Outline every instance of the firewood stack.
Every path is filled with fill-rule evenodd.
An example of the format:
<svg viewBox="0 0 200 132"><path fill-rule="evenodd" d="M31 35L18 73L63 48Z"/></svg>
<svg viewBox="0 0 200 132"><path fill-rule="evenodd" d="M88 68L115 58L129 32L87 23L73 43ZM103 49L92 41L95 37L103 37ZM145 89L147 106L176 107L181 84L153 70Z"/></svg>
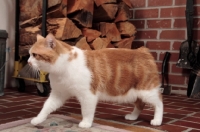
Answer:
<svg viewBox="0 0 200 132"><path fill-rule="evenodd" d="M136 33L136 29L134 25L127 20L132 16L129 9L132 8L131 0L48 0L47 21L47 32L54 34L56 38L65 42L68 44L73 45L85 50L96 50L104 48L131 48L132 42L134 39L134 34ZM20 0L20 35L19 54L23 56L28 54L28 50L33 43L35 43L37 34L41 34L42 23L42 0Z"/></svg>

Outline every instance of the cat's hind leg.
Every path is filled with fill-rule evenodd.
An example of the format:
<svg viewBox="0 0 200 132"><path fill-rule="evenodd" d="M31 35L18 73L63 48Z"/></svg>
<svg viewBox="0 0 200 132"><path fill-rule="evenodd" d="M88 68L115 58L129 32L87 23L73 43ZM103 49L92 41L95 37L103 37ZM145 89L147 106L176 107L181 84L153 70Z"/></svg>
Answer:
<svg viewBox="0 0 200 132"><path fill-rule="evenodd" d="M91 93L92 94L87 94L87 96L80 98L79 99L81 106L82 118L83 118L81 122L79 123L79 127L84 128L88 128L92 126L94 116L95 112L98 99L97 96L96 96Z"/></svg>
<svg viewBox="0 0 200 132"><path fill-rule="evenodd" d="M126 115L125 118L127 120L136 120L140 114L143 109L145 105L145 103L143 103L141 99L137 99L135 103L133 104L135 105L134 109L132 113Z"/></svg>
<svg viewBox="0 0 200 132"><path fill-rule="evenodd" d="M44 104L44 105L42 109L38 115L31 120L31 124L36 125L41 123L46 120L47 116L54 111L61 107L64 103L69 97L66 95L62 95L62 93L58 92L51 92L50 96L49 97Z"/></svg>
<svg viewBox="0 0 200 132"><path fill-rule="evenodd" d="M154 117L151 121L150 124L154 126L158 126L161 125L163 117L163 106L162 97L161 93L157 91L157 93L151 97L146 100L146 102L154 106L155 111L154 112Z"/></svg>

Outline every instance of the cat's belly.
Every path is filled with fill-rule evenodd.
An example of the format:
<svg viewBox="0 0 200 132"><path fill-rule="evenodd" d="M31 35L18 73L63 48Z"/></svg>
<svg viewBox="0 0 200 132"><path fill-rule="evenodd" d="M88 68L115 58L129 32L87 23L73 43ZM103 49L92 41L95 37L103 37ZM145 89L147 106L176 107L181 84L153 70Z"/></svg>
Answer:
<svg viewBox="0 0 200 132"><path fill-rule="evenodd" d="M132 103L136 101L137 97L136 90L134 89L130 89L132 90L129 90L127 94L123 95L113 96L111 96L105 93L100 93L100 92L98 93L99 101L106 101L110 102L125 103Z"/></svg>
<svg viewBox="0 0 200 132"><path fill-rule="evenodd" d="M105 93L98 92L98 95L99 101L106 101L110 102L123 103L134 103L137 99L138 98L139 98L145 102L149 99L151 98L151 99L155 97L157 97L157 95L159 91L159 87L157 87L151 90L136 90L133 88L128 91L127 94L123 95L115 96L111 96Z"/></svg>

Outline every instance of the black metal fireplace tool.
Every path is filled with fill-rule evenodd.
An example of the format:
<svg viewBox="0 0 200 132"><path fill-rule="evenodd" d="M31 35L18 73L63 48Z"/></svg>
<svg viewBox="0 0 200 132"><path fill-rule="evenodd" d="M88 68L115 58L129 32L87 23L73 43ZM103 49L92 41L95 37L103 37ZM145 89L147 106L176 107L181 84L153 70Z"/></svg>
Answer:
<svg viewBox="0 0 200 132"><path fill-rule="evenodd" d="M187 96L193 98L200 98L200 53L199 46L197 42L193 40L193 15L194 11L193 4L193 0L187 0L186 7L186 15L187 33L187 40L182 43L180 48L180 52L179 59L177 65L179 67L188 69L192 69L190 73L189 78L187 90Z"/></svg>
<svg viewBox="0 0 200 132"><path fill-rule="evenodd" d="M193 39L193 15L194 11L193 4L193 0L187 0L186 7L185 15L186 15L187 32L187 40L186 40L181 44L180 49L179 59L177 63L177 66L181 68L192 69L193 65L195 64L197 55L199 48L199 47L198 43L194 40Z"/></svg>

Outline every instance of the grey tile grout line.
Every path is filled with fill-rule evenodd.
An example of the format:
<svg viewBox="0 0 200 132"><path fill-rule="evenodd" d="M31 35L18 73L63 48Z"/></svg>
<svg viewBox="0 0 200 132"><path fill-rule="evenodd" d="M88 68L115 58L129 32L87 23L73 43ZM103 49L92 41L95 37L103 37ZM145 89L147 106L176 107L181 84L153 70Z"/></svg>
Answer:
<svg viewBox="0 0 200 132"><path fill-rule="evenodd" d="M193 129L191 128L186 129L188 130L181 131L184 132L189 132Z"/></svg>
<svg viewBox="0 0 200 132"><path fill-rule="evenodd" d="M144 122L142 121L137 121L131 124L132 125L136 125L141 122Z"/></svg>
<svg viewBox="0 0 200 132"><path fill-rule="evenodd" d="M166 122L166 124L170 124L175 122L178 121L183 120L185 118L190 117L195 114L196 114L196 112L192 112L194 113L188 114L184 117L177 119L171 120L173 121Z"/></svg>

